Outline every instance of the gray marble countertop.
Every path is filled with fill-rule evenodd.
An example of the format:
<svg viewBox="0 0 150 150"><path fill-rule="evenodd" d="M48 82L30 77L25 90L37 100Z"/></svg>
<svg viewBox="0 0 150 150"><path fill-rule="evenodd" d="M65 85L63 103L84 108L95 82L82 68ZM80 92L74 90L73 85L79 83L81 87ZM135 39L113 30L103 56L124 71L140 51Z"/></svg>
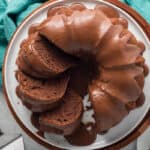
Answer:
<svg viewBox="0 0 150 150"><path fill-rule="evenodd" d="M8 108L3 94L0 90L0 113L1 111L0 116L0 128L2 131L3 132L10 135L17 134L22 134L24 141L25 146L25 150L46 150L46 149L34 141L28 136L27 135L19 126L16 122ZM123 150L136 150L136 141L134 142L122 149Z"/></svg>

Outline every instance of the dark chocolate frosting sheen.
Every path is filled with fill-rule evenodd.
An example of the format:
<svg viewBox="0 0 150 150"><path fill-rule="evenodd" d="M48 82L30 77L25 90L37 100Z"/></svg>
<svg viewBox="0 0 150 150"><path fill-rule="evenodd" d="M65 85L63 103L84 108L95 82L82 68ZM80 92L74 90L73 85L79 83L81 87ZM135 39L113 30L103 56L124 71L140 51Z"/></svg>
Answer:
<svg viewBox="0 0 150 150"><path fill-rule="evenodd" d="M143 53L145 49L145 45L140 41L138 41L134 35L129 31L127 20L119 15L118 11L110 7L103 5L99 5L92 9L90 9L80 3L76 3L69 6L58 6L48 10L47 17L44 21L37 25L31 26L28 37L21 47L22 51L24 48L24 57L19 56L17 63L20 68L31 76L39 72L38 76L42 76L46 77L50 75L55 78L57 74L61 74L67 71L72 75L68 85L70 87L77 92L78 96L83 96L88 93L90 97L95 114L94 114L96 121L97 132L100 133L107 131L112 127L120 122L130 111L142 105L144 101L143 86L144 88L144 77L148 74L148 70L145 64L145 60L143 57ZM50 128L52 123L48 121L48 124L44 125L43 130L54 131L54 129ZM64 55L57 55L55 50L48 44L50 44L57 48ZM55 119L55 112L48 112L49 116L53 115ZM72 59L76 57L79 62L78 64ZM33 108L38 110L40 106ZM74 131L70 130L69 135ZM49 57L46 57L50 51ZM45 123L40 120L41 124ZM42 52L46 54L42 56ZM75 63L77 67L73 67ZM75 138L71 136L71 140ZM62 105L63 111L65 108ZM45 48L48 50L44 52ZM39 45L43 42L42 46ZM66 94L68 91L66 88ZM142 98L142 104L140 101Z"/></svg>
<svg viewBox="0 0 150 150"><path fill-rule="evenodd" d="M67 16L63 14L57 14L52 17L51 17L46 20L40 25L38 29L41 35L45 36L48 40L52 42L67 53L78 56L83 55L80 53L91 53L95 54L97 50L97 46L99 43L101 39L110 27L111 25L111 21L104 14L104 13L98 10L93 11L93 10L86 9L82 11L75 11L69 16Z"/></svg>

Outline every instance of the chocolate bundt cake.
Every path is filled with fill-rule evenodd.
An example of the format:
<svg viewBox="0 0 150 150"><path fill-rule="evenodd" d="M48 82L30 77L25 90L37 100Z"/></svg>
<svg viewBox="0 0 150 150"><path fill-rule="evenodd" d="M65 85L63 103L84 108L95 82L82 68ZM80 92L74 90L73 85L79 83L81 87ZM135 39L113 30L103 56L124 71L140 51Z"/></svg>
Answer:
<svg viewBox="0 0 150 150"><path fill-rule="evenodd" d="M33 111L40 112L45 110L48 112L42 112L39 119L40 126L40 130L58 133L58 134L71 135L80 124L83 108L81 100L87 94L89 94L89 100L91 101L96 123L97 133L102 133L108 130L123 120L126 115L132 110L143 104L144 100L144 96L143 89L145 76L148 74L143 56L145 48L144 44L136 39L134 35L128 30L128 24L127 20L121 17L117 11L110 7L103 5L98 5L91 10L82 4L78 3L70 6L60 6L49 9L47 15L46 19L34 27L30 28L28 38L22 42L17 62L20 71L17 74L17 78L19 82L19 86L17 88L17 93L27 107ZM50 111L49 110L56 103L57 107ZM34 79L37 78L43 78L46 80L40 79ZM46 79L50 77L52 79Z"/></svg>
<svg viewBox="0 0 150 150"><path fill-rule="evenodd" d="M89 9L85 8L80 10L74 10L70 7L57 8L57 14L53 9L51 14L49 10L49 18L42 22L38 29L41 35L45 37L50 41L60 48L65 52L69 54L80 58L83 60L87 59L87 57L94 57L98 65L99 73L98 78L94 80L91 85L89 83L89 92L93 106L95 113L95 117L97 121L99 129L100 127L102 132L104 127L101 127L101 121L105 124L104 120L99 119L99 114L96 107L98 103L98 99L108 106L110 110L114 108L113 107L110 102L115 103L117 110L118 104L123 110L118 109L118 113L121 112L120 116L115 121L111 115L112 122L108 128L106 126L104 130L108 130L112 125L117 123L121 121L127 113L130 107L134 105L142 93L144 82L144 73L143 69L144 63L144 59L142 55L145 48L141 42L137 41L133 34L127 29L128 25L127 21L119 16L119 13L115 10L111 8L106 6L101 5L96 7L93 9ZM98 108L102 108L100 104ZM59 24L59 27L54 25ZM102 114L101 110L100 114Z"/></svg>
<svg viewBox="0 0 150 150"><path fill-rule="evenodd" d="M17 63L20 69L21 70L26 73L35 77L39 78L39 77L43 78L47 78L52 77L64 72L72 66L75 65L75 61L74 58L70 58L67 54L65 54L53 45L49 43L46 39L41 36L40 36L38 32L34 32L36 33L31 33L27 39L23 41L20 48L21 48L18 59L21 59L21 61L18 60ZM24 66L25 64L25 68Z"/></svg>
<svg viewBox="0 0 150 150"><path fill-rule="evenodd" d="M68 135L72 134L79 125L80 123L83 109L82 102L82 98L76 93L72 90L68 89L64 97L63 97L61 105L56 109L52 111L41 114L39 118L40 129L43 131L52 132L59 134Z"/></svg>
<svg viewBox="0 0 150 150"><path fill-rule="evenodd" d="M19 85L16 90L17 94L21 99L25 105L33 111L36 112L40 112L51 109L58 105L62 100L61 100L65 93L69 79L69 76L67 75L63 75L55 79L45 80L39 80L26 75L22 72L21 71L17 71L16 73L16 77L19 83Z"/></svg>

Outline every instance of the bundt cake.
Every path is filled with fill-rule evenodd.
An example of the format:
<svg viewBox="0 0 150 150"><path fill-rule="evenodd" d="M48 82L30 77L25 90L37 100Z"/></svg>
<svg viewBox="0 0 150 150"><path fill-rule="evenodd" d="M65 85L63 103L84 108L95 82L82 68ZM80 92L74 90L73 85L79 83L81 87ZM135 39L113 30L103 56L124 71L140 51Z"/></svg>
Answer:
<svg viewBox="0 0 150 150"><path fill-rule="evenodd" d="M49 9L45 20L35 26L30 28L28 38L22 42L17 62L20 71L17 72L17 78L19 82L19 86L17 88L17 93L24 103L31 111L42 112L39 117L40 130L66 135L71 135L79 127L82 118L83 106L81 99L88 93L94 112L95 124L97 133L104 133L117 124L132 110L143 104L144 100L144 95L143 90L145 77L148 73L143 56L145 48L144 44L136 39L134 35L128 30L128 24L127 20L121 17L117 11L110 7L103 5L98 5L91 10L79 2L70 6L60 6ZM57 106L51 110L51 109L56 102Z"/></svg>
<svg viewBox="0 0 150 150"><path fill-rule="evenodd" d="M61 100L65 93L69 79L69 76L67 75L63 75L54 79L46 80L39 80L32 77L28 76L22 72L21 71L17 71L16 73L16 77L19 83L19 85L16 90L18 96L19 96L26 106L28 106L32 111L37 112L42 111L49 110L53 108L59 104L62 100Z"/></svg>

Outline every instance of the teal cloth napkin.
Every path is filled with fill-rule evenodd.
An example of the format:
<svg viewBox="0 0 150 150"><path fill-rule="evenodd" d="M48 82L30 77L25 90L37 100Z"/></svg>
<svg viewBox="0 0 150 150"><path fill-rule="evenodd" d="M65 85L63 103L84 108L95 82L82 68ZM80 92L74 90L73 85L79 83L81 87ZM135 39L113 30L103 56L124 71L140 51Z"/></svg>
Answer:
<svg viewBox="0 0 150 150"><path fill-rule="evenodd" d="M150 0L123 0L121 1L127 4L137 11L138 12L150 23Z"/></svg>
<svg viewBox="0 0 150 150"><path fill-rule="evenodd" d="M16 28L26 16L30 13L36 8L40 6L45 0L0 0L0 87L2 82L1 77L1 73L3 60L6 47L12 35L16 29ZM132 7L138 11L146 20L150 22L150 0L121 0Z"/></svg>
<svg viewBox="0 0 150 150"><path fill-rule="evenodd" d="M12 35L16 29L17 26L21 23L23 19L35 9L41 5L45 0L0 0L0 86L1 88L2 80L1 75L3 59L4 57L5 50L10 39Z"/></svg>

